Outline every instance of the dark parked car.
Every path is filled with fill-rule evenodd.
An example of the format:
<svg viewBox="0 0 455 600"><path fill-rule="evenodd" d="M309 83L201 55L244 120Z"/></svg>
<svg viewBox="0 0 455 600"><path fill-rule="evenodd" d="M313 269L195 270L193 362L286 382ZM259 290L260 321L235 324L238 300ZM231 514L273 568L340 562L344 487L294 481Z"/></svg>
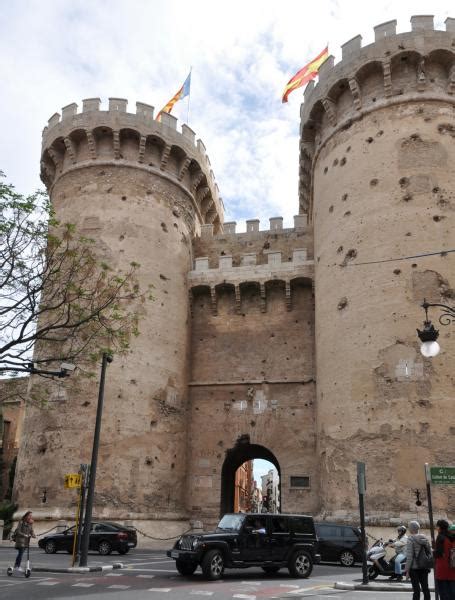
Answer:
<svg viewBox="0 0 455 600"><path fill-rule="evenodd" d="M132 548L136 547L137 543L137 534L134 528L128 527L112 522L92 522L89 543L89 550L97 551L103 555L107 555L116 550L119 554L126 554ZM75 528L74 526L61 532L47 535L40 539L38 543L39 547L45 550L46 553L51 554L60 551L66 551L71 554L73 552L74 534Z"/></svg>
<svg viewBox="0 0 455 600"><path fill-rule="evenodd" d="M317 550L317 540L313 517L304 515L268 514L247 514L237 513L224 515L214 532L197 534L183 535L175 544L172 550L167 551L167 556L175 559L178 573L190 577L200 565L205 577L212 580L221 578L225 568L245 568L258 565L267 573L276 573L283 567L287 568L292 576L306 578L312 573L313 565L321 560Z"/></svg>
<svg viewBox="0 0 455 600"><path fill-rule="evenodd" d="M345 566L351 566L356 562L362 562L362 546L360 529L356 527L341 525L334 523L322 523L316 523L316 530L319 542L319 551L321 555L321 560L326 561L338 561Z"/></svg>

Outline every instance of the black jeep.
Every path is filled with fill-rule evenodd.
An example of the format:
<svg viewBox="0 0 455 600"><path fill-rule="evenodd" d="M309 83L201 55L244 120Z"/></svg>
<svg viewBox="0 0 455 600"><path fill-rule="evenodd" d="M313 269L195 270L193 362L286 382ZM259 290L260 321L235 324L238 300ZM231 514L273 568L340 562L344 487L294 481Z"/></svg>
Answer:
<svg viewBox="0 0 455 600"><path fill-rule="evenodd" d="M311 574L314 563L320 562L320 556L317 552L317 538L312 517L303 515L237 513L224 515L214 533L207 533L184 535L176 542L172 550L167 550L167 556L176 559L176 567L179 573L185 576L193 575L199 564L205 577L214 580L221 578L225 568L245 568L259 565L268 574L279 572L280 568L287 567L292 577L305 578Z"/></svg>

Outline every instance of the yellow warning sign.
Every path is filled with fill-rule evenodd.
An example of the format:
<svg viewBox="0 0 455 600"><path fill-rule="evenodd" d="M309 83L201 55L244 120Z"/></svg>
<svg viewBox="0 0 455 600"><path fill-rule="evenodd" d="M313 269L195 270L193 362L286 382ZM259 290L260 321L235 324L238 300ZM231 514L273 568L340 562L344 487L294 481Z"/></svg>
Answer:
<svg viewBox="0 0 455 600"><path fill-rule="evenodd" d="M80 488L81 484L81 475L76 473L76 474L72 473L74 474L66 474L64 478L64 487L67 488Z"/></svg>

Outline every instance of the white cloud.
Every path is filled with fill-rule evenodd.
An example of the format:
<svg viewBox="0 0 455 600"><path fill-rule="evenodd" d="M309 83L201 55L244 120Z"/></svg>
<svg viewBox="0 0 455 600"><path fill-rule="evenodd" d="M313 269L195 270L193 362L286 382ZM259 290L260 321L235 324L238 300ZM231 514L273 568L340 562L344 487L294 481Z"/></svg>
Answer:
<svg viewBox="0 0 455 600"><path fill-rule="evenodd" d="M68 103L95 96L118 96L128 98L131 107L137 99L152 104L158 109L175 93L193 66L190 125L205 142L227 211L227 220L261 217L262 227L266 227L268 217L282 215L289 227L297 210L299 106L302 100L301 90L293 93L287 106L280 103L281 90L290 77L329 42L331 52L340 59L340 45L361 32L364 44L373 42L373 26L396 17L399 31L410 30L409 18L414 14L436 14L436 27L442 27L449 10L448 2L420 0L369 4L366 12L354 1L323 0L317 3L286 0L275 2L260 0L220 2L196 0L190 3L173 0L98 0L89 4L83 1L19 0L13 3L3 3L0 36L0 63L2 75L0 167L20 191L28 192L40 185L38 177L41 131L50 115ZM186 120L187 107L185 101L176 105L175 114Z"/></svg>

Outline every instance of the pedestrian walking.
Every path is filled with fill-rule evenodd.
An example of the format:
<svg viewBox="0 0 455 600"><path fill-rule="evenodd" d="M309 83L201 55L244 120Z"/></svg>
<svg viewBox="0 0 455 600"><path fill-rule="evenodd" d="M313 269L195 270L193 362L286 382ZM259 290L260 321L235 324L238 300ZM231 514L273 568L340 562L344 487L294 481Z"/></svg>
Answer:
<svg viewBox="0 0 455 600"><path fill-rule="evenodd" d="M21 572L22 571L21 564L22 558L25 551L29 545L31 537L35 538L36 536L33 530L33 520L31 511L27 511L20 520L14 534L15 547L18 551L14 565L14 569Z"/></svg>
<svg viewBox="0 0 455 600"><path fill-rule="evenodd" d="M434 552L435 564L435 582L439 594L440 600L455 600L455 564L451 565L451 560L455 560L455 531L449 529L449 524L447 520L442 519L437 521L436 525L438 529L438 534L436 539Z"/></svg>
<svg viewBox="0 0 455 600"><path fill-rule="evenodd" d="M420 525L417 521L411 521L408 527L410 535L409 534L406 549L406 574L410 576L413 590L413 600L420 600L420 591L423 591L423 600L431 600L428 584L428 576L433 562L431 549L429 541L423 534L419 533Z"/></svg>

